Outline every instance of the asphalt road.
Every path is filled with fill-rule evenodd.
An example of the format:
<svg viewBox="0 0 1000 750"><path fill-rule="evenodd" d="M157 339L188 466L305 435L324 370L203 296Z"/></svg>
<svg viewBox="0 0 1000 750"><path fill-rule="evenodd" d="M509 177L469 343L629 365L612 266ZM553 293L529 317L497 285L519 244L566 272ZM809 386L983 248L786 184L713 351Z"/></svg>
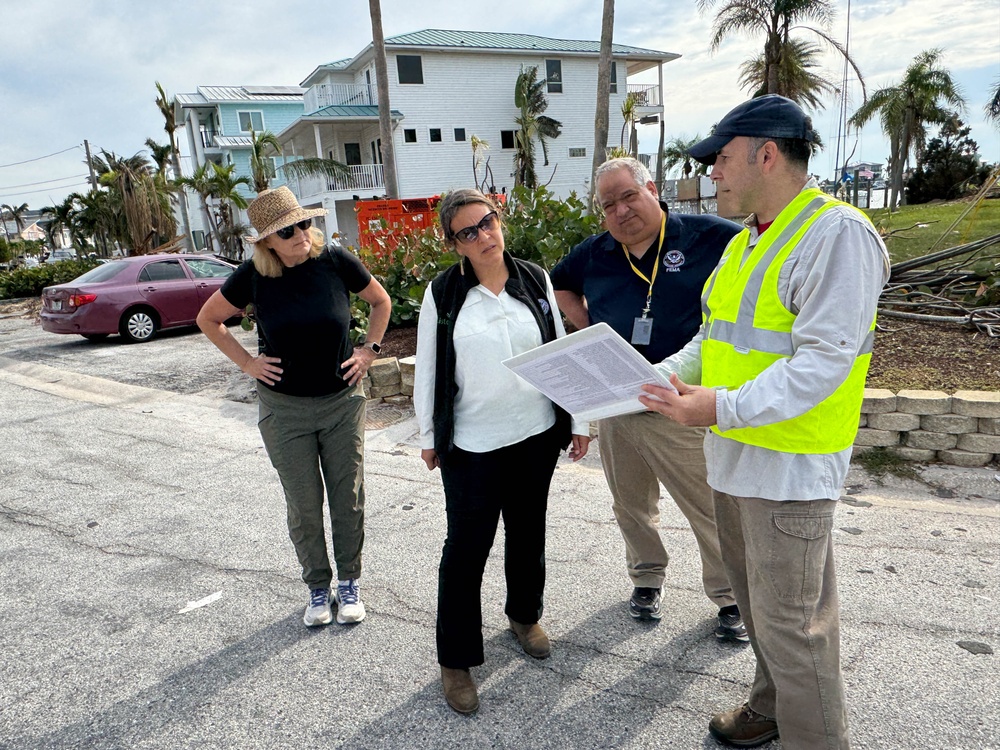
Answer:
<svg viewBox="0 0 1000 750"><path fill-rule="evenodd" d="M545 625L553 639L553 657L540 663L523 655L505 626L502 542L496 543L483 586L486 665L474 670L483 702L477 716L461 718L443 703L434 648L436 570L445 528L440 478L421 463L412 418L367 434L367 533L362 591L369 613L364 624L308 630L300 622L306 596L285 530L281 492L256 430L255 405L225 399L248 390L236 370L196 332L172 333L137 347L50 335L22 319L0 317L0 748L67 748L715 748L706 731L709 715L742 703L754 672L749 648L717 644L712 634L714 610L701 592L696 547L686 521L667 498L662 502L662 534L673 556L664 593L665 618L657 625L633 622L624 609L630 589L597 450L577 466L562 460L555 475L549 509ZM844 664L854 748L1000 749L1000 617L1000 485L995 471L936 467L883 485L854 470L837 520L836 547L842 602Z"/></svg>

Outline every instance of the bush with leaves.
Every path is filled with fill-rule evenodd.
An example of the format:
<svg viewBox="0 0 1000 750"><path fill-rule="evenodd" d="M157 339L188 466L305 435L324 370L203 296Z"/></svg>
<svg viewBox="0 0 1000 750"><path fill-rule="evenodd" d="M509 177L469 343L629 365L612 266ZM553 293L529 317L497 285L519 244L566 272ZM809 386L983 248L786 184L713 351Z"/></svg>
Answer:
<svg viewBox="0 0 1000 750"><path fill-rule="evenodd" d="M22 267L6 273L0 273L0 299L22 298L40 296L43 287L70 282L99 264L93 259L69 260L43 264L33 268Z"/></svg>
<svg viewBox="0 0 1000 750"><path fill-rule="evenodd" d="M603 231L601 216L588 212L585 202L572 193L564 200L557 199L544 185L532 190L524 187L514 187L504 211L506 249L512 256L534 262L549 270L576 245L588 237Z"/></svg>

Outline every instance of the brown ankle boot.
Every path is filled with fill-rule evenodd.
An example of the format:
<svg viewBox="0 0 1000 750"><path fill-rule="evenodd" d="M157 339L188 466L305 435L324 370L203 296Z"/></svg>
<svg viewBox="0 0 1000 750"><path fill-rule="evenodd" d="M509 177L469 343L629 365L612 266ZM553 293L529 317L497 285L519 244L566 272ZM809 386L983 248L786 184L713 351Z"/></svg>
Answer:
<svg viewBox="0 0 1000 750"><path fill-rule="evenodd" d="M538 623L522 624L509 619L510 627L516 636L525 653L537 659L544 659L549 657L551 653L551 646L548 636Z"/></svg>
<svg viewBox="0 0 1000 750"><path fill-rule="evenodd" d="M468 669L453 669L442 666L441 670L443 689L447 703L456 711L463 714L467 714L477 711L479 704L477 689Z"/></svg>

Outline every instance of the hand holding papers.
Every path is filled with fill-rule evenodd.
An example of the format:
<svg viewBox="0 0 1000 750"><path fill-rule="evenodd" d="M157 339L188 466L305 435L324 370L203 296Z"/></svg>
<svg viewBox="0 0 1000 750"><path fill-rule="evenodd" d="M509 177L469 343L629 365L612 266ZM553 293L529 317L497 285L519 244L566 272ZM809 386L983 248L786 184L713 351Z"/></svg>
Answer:
<svg viewBox="0 0 1000 750"><path fill-rule="evenodd" d="M606 323L599 323L504 361L504 365L579 420L587 421L647 410L638 399L639 395L648 395L641 390L641 385L653 383L675 391L668 379L661 374Z"/></svg>

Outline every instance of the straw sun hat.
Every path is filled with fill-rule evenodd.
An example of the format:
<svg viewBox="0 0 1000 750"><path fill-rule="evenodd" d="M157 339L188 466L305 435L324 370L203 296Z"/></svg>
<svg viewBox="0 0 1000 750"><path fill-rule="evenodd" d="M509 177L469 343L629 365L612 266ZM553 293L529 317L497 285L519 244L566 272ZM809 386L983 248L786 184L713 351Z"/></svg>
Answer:
<svg viewBox="0 0 1000 750"><path fill-rule="evenodd" d="M304 209L298 203L293 193L285 185L275 189L263 190L248 206L248 217L258 236L245 238L251 242L259 242L283 228L291 226L306 219L326 215L326 209Z"/></svg>

